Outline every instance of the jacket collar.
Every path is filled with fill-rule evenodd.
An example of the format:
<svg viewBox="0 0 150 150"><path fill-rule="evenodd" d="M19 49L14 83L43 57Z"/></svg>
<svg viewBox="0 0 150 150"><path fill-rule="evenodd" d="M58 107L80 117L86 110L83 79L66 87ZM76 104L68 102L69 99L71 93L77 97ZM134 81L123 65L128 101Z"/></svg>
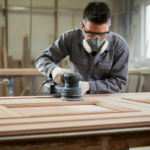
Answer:
<svg viewBox="0 0 150 150"><path fill-rule="evenodd" d="M112 32L109 32L109 33L106 38L107 42L108 40L108 45L106 49L108 51L113 49L113 39ZM83 43L82 43L84 38L85 38L83 33L81 29L81 32L78 40L76 41L81 45L83 45Z"/></svg>
<svg viewBox="0 0 150 150"><path fill-rule="evenodd" d="M80 45L83 45L83 43L82 43L84 38L85 38L83 33L81 29L81 31L79 37L77 41Z"/></svg>

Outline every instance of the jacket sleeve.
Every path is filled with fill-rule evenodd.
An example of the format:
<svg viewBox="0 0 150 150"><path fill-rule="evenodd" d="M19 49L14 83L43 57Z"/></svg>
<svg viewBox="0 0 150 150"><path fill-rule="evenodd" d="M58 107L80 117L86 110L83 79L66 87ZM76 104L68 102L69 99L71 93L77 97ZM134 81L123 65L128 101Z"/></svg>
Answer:
<svg viewBox="0 0 150 150"><path fill-rule="evenodd" d="M90 93L104 93L102 94L111 93L122 93L123 91L123 89L127 81L128 75L128 67L129 53L129 49L127 45L128 44L123 43L120 47L120 45L116 47L119 47L116 54L115 54L112 67L110 73L110 77L108 79L102 80L92 81L88 81L90 85Z"/></svg>
<svg viewBox="0 0 150 150"><path fill-rule="evenodd" d="M37 59L35 64L37 69L44 75L48 77L49 77L52 75L50 74L53 69L53 68L57 67L57 64L64 58L68 55L69 51L69 44L70 42L68 37L68 33L65 33L61 35L59 39L54 42L54 43L50 45L50 47L43 52L38 58L39 59Z"/></svg>

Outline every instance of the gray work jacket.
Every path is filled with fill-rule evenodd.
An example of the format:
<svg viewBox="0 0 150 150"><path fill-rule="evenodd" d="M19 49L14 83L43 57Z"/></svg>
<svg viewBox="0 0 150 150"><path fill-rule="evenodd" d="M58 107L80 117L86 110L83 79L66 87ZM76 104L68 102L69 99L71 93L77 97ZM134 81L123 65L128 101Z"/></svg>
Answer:
<svg viewBox="0 0 150 150"><path fill-rule="evenodd" d="M76 28L76 29L68 31L62 34L58 40L57 40L48 48L40 55L36 61L36 66L39 71L44 75L48 77L50 77L51 72L54 67L56 67L59 62L68 55L69 55L70 61L71 71L80 73L82 75L83 81L88 81L90 86L90 92L88 93L98 93L102 94L111 93L121 93L123 92L123 88L125 85L127 81L128 73L128 68L129 50L128 46L124 39L116 33L110 32L106 38L109 43L105 51L101 54L99 53L95 56L87 52L83 46L82 42L84 38L84 36L81 29L80 28Z"/></svg>

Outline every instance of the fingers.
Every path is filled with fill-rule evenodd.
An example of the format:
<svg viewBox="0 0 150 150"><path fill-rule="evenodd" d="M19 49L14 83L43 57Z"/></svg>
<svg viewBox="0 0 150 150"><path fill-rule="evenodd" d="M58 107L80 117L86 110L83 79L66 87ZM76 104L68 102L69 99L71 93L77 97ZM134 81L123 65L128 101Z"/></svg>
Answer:
<svg viewBox="0 0 150 150"><path fill-rule="evenodd" d="M61 67L56 67L52 70L51 75L52 73L52 77L55 83L62 85L64 85L63 76L65 73L69 73L69 71L59 68Z"/></svg>
<svg viewBox="0 0 150 150"><path fill-rule="evenodd" d="M53 80L55 81L55 83L62 85L64 85L63 76L65 74L58 74L58 76L57 74Z"/></svg>
<svg viewBox="0 0 150 150"><path fill-rule="evenodd" d="M87 82L80 81L79 83L79 87L80 87L82 91L82 95L84 95L88 90L89 92L89 83Z"/></svg>

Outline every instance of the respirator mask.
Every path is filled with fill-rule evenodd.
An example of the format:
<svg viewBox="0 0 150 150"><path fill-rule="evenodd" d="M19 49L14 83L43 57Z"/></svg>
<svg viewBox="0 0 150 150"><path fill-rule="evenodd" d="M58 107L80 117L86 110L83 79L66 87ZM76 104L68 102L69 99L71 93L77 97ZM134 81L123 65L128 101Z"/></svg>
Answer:
<svg viewBox="0 0 150 150"><path fill-rule="evenodd" d="M101 54L104 52L108 45L108 41L103 39L95 38L93 39L84 39L83 41L83 45L85 49L88 53L95 52L99 52Z"/></svg>
<svg viewBox="0 0 150 150"><path fill-rule="evenodd" d="M97 52L101 54L104 52L108 45L108 40L107 42L106 37L109 32L109 31L101 33L96 33L85 30L85 25L84 27L84 33L86 37L87 38L83 40L83 45L86 51L89 53L93 52Z"/></svg>

